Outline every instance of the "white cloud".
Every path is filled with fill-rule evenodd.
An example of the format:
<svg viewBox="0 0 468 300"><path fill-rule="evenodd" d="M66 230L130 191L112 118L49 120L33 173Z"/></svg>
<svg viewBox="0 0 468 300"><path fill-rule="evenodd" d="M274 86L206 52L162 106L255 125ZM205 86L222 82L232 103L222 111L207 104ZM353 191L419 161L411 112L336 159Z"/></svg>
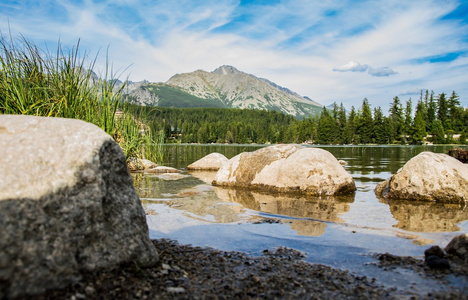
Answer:
<svg viewBox="0 0 468 300"><path fill-rule="evenodd" d="M364 72L368 70L369 66L365 64L363 65L360 64L360 63L352 61L351 61L346 64L341 66L342 67L334 68L333 71L342 72Z"/></svg>
<svg viewBox="0 0 468 300"><path fill-rule="evenodd" d="M468 48L465 36L467 27L454 21L441 21L440 17L455 9L457 1L398 0L392 1L347 3L330 1L289 1L255 7L251 9L241 6L238 1L213 1L207 2L183 1L155 1L121 0L116 5L126 5L132 9L133 22L122 18L109 6L116 1L99 1L85 0L83 4L65 0L48 0L32 6L36 1L24 4L0 4L0 29L4 34L11 30L14 35L22 34L41 45L46 41L53 44L60 38L64 45L73 45L81 37L81 49L90 52L91 59L100 48L102 53L109 45L109 61L118 69L129 67L131 80L165 81L174 74L202 69L210 71L221 65L230 64L241 70L270 80L326 105L334 101L343 102L345 106L359 106L365 96L374 107L387 105L395 95L422 87L439 92L458 91L463 105L468 105L468 87L466 83L468 64L466 56L460 56L454 61L435 64L418 62L420 57L429 57ZM59 18L49 12L58 8L62 11ZM101 58L97 65L102 69L105 63Z"/></svg>

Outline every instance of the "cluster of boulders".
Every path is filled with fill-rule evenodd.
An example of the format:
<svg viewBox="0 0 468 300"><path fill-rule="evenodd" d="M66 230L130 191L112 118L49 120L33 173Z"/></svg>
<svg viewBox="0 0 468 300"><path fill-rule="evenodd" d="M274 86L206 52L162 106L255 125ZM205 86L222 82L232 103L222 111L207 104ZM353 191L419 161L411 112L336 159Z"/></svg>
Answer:
<svg viewBox="0 0 468 300"><path fill-rule="evenodd" d="M305 147L300 145L289 144L271 146L252 152L242 153L229 160L221 154L213 153L199 160L188 166L186 170L218 170L212 185L279 192L289 192L320 196L343 195L353 193L356 189L353 178L346 172L342 162L337 160L331 153L322 149ZM429 152L423 152L409 160L395 175L376 186L375 192L377 196L386 199L434 201L448 203L463 203L468 201L468 165L448 155Z"/></svg>
<svg viewBox="0 0 468 300"><path fill-rule="evenodd" d="M211 154L210 169L218 169L213 185L231 187L280 192L325 196L352 194L356 191L356 187L353 179L343 166L330 152L317 148L310 148L293 144L283 144L264 148L251 152L244 152L228 160L220 154ZM189 166L187 169L202 169L203 163L209 158L205 157Z"/></svg>
<svg viewBox="0 0 468 300"><path fill-rule="evenodd" d="M449 244L445 247L445 251L437 245L429 248L424 252L425 257L425 261L428 266L433 269L450 269L450 264L448 258L449 255L453 258L461 260L463 263L468 264L468 234L465 233L457 236L452 239Z"/></svg>
<svg viewBox="0 0 468 300"><path fill-rule="evenodd" d="M79 280L84 272L113 268L128 263L144 266L152 266L158 262L158 253L149 238L145 215L128 169L153 173L181 173L177 169L160 166L147 160L130 159L128 165L121 149L111 137L94 125L82 121L67 119L1 115L0 120L0 217L0 299L36 294L62 287ZM230 159L218 153L214 153L188 166L186 170L211 170L217 172L212 183L218 186L233 187L245 189L325 196L353 194L356 189L354 181L339 161L328 151L296 145L275 145L249 153L242 153ZM376 188L377 195L389 199L433 200L447 202L468 202L468 166L447 155L424 152L412 159L399 171ZM445 251L468 261L468 236L466 234L448 244ZM440 256L440 251L431 251L427 256L430 262Z"/></svg>

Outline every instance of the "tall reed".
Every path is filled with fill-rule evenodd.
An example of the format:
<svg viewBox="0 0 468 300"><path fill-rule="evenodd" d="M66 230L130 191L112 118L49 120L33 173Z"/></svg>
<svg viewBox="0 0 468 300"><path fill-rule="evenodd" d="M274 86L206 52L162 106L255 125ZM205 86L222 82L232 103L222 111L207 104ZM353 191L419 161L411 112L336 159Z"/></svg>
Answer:
<svg viewBox="0 0 468 300"><path fill-rule="evenodd" d="M51 117L58 117L80 119L97 125L119 142L127 157L131 156L144 157L161 162L162 158L162 151L149 127L144 125L146 120L141 117L132 116L132 112L121 101L125 83L119 87L115 86L117 81L107 63L104 78L98 78L94 72L96 59L90 62L80 57L79 42L70 50L64 51L59 42L56 53L52 55L39 49L36 45L23 37L16 40L10 39L0 36L0 114L22 114ZM116 113L119 108L123 110L124 118L116 118Z"/></svg>

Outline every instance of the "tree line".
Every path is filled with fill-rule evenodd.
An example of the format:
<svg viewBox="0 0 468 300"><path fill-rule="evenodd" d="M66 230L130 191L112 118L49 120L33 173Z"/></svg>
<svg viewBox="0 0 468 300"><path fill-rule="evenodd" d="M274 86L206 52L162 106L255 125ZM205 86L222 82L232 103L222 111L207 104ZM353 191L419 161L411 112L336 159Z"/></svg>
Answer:
<svg viewBox="0 0 468 300"><path fill-rule="evenodd" d="M274 111L242 109L203 108L190 108L134 107L135 113L139 114L144 113L153 131L165 132L166 142L183 143L287 143L340 144L421 144L429 141L436 144L457 143L465 144L468 130L468 110L461 106L458 94L454 92L449 96L444 93L437 95L427 90L422 92L413 112L413 104L411 98L403 104L399 97L394 97L386 115L379 106L372 109L368 99L364 99L360 108L351 107L348 112L342 104L334 103L332 109L323 108L322 113L299 120L292 116Z"/></svg>

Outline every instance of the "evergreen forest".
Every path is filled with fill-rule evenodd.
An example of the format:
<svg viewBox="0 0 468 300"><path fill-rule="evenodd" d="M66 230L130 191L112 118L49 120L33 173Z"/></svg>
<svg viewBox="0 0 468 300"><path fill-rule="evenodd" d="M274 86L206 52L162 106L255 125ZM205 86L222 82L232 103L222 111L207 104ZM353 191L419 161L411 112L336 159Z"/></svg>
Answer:
<svg viewBox="0 0 468 300"><path fill-rule="evenodd" d="M394 97L386 114L380 107L372 108L368 100L364 99L360 108L351 107L348 112L342 104L334 103L332 109L323 108L320 114L300 120L288 115L274 111L242 109L210 108L181 108L133 106L134 114L143 115L153 132L164 132L167 143L256 143L261 144L290 143L337 144L415 144L432 143L437 144L466 143L466 134L468 130L468 109L461 106L458 94L454 91L449 95L443 93L435 95L427 90L423 90L417 103L414 107L411 98L404 103L398 97Z"/></svg>

